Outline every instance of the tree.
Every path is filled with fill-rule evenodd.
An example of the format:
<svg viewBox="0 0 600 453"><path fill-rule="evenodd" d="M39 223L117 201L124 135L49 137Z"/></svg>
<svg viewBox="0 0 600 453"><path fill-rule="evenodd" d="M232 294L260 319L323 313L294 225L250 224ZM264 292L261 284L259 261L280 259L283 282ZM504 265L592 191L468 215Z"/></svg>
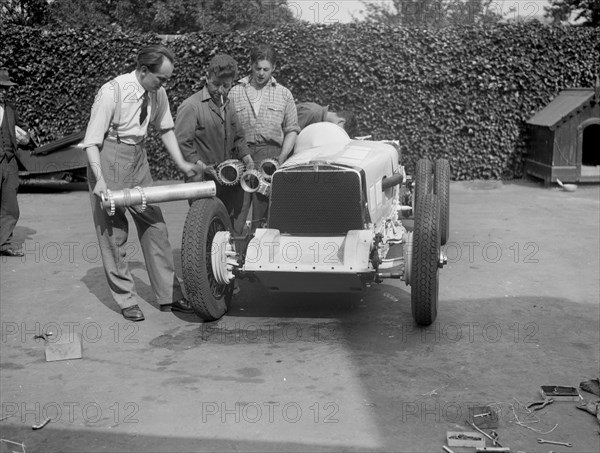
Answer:
<svg viewBox="0 0 600 453"><path fill-rule="evenodd" d="M191 32L204 30L213 31L239 30L252 28L271 27L296 20L287 4L287 0L245 0L242 8L238 0L88 0L84 2L77 0L53 0L50 5L49 23L56 27L82 27L91 24L103 26L111 25L120 27L125 30L132 30L170 34Z"/></svg>
<svg viewBox="0 0 600 453"><path fill-rule="evenodd" d="M557 24L570 21L572 15L575 22L582 21L581 24L595 27L600 26L600 0L550 0L550 6L545 7L545 17L552 19L553 23Z"/></svg>
<svg viewBox="0 0 600 453"><path fill-rule="evenodd" d="M502 18L494 9L494 0L397 0L373 2L362 1L365 6L364 17L367 22L382 23L415 27L437 28L450 25L455 25L481 23L496 23Z"/></svg>
<svg viewBox="0 0 600 453"><path fill-rule="evenodd" d="M11 24L25 26L33 26L45 24L47 15L48 5L47 0L0 0L0 23Z"/></svg>

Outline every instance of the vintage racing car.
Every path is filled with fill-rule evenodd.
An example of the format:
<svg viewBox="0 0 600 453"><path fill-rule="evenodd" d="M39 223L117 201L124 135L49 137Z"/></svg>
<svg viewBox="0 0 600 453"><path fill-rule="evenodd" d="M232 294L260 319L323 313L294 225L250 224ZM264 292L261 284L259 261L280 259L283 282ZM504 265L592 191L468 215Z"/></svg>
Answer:
<svg viewBox="0 0 600 453"><path fill-rule="evenodd" d="M449 238L449 191L450 169L447 160L418 160L414 177L408 182L396 147L391 143L351 139L344 130L330 123L317 123L307 127L299 134L293 156L275 170L244 173L239 162L220 168L219 172L227 184L241 182L248 191L257 190L270 195L269 215L265 224L243 236L233 236L228 214L222 202L216 197L200 198L193 201L185 221L182 246L183 279L188 297L197 315L205 320L217 320L226 313L231 302L236 279L250 278L257 280L271 292L360 293L370 284L386 278L400 278L411 287L412 316L417 324L427 327L436 319L438 307L439 270L448 262L441 247ZM405 227L400 219L412 217L412 228Z"/></svg>

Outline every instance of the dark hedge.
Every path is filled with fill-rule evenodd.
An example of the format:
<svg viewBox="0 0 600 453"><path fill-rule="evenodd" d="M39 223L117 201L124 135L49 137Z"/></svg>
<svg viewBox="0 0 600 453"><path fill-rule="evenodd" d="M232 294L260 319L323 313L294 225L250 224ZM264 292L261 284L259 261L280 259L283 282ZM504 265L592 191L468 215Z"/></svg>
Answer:
<svg viewBox="0 0 600 453"><path fill-rule="evenodd" d="M173 114L181 102L199 88L206 64L215 53L229 53L237 59L244 74L248 69L248 49L253 43L264 41L274 44L280 56L275 77L291 90L297 101L312 101L354 111L359 118L359 135L372 135L374 139L400 139L404 162L410 171L419 157L450 159L454 179L500 178L509 179L522 176L522 158L524 150L523 122L566 87L592 87L600 70L600 29L588 27L552 27L530 24L477 27L445 28L437 31L388 27L368 24L306 25L286 26L270 30L216 34L196 33L184 35L168 43L177 55L175 74L168 87ZM162 41L158 36L127 33L109 30L52 31L20 27L0 29L0 65L8 68L13 79L20 84L12 93L23 115L46 143L85 128L93 98L98 87L113 76L134 69L136 51L145 45ZM179 179L180 175L154 132L149 141L149 155L155 179Z"/></svg>

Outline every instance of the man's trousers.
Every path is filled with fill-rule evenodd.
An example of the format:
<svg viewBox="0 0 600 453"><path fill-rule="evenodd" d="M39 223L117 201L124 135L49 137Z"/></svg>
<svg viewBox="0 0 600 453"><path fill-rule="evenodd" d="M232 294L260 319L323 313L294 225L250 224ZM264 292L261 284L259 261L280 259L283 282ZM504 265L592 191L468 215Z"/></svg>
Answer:
<svg viewBox="0 0 600 453"><path fill-rule="evenodd" d="M129 228L126 211L130 213L136 226L150 282L159 304L168 304L181 299L183 295L179 281L175 275L172 249L168 239L168 232L161 210L158 206L150 205L142 212L139 207L116 208L112 217L102 208L101 201L92 191L95 184L93 174L89 168L88 173L93 218L106 276L113 297L121 309L138 304L136 289L126 258L126 252L136 250L135 244L127 244ZM153 183L145 150L142 145L129 145L109 140L105 140L100 152L102 174L110 190L118 190L137 186L148 187Z"/></svg>
<svg viewBox="0 0 600 453"><path fill-rule="evenodd" d="M19 184L17 159L13 157L9 163L7 155L2 155L0 165L0 249L4 250L10 248L11 244L12 234L19 218L20 213L17 198Z"/></svg>

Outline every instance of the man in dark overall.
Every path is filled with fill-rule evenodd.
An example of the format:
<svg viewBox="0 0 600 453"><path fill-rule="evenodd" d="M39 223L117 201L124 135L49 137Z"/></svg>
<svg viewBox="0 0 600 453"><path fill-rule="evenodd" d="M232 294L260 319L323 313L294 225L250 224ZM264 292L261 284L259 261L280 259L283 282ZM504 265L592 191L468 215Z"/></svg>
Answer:
<svg viewBox="0 0 600 453"><path fill-rule="evenodd" d="M231 56L222 54L214 56L208 66L206 83L202 89L183 101L177 112L175 127L175 132L182 152L187 161L203 166L215 167L226 160L233 159L242 160L248 169L254 165L241 125L237 117L233 101L228 98L228 94L238 76L237 62ZM239 184L231 186L222 185L217 183L217 196L224 204L232 221L233 230L238 236L242 234L246 219L242 210L244 202L245 192ZM216 179L213 174L199 174L187 180L192 182Z"/></svg>

